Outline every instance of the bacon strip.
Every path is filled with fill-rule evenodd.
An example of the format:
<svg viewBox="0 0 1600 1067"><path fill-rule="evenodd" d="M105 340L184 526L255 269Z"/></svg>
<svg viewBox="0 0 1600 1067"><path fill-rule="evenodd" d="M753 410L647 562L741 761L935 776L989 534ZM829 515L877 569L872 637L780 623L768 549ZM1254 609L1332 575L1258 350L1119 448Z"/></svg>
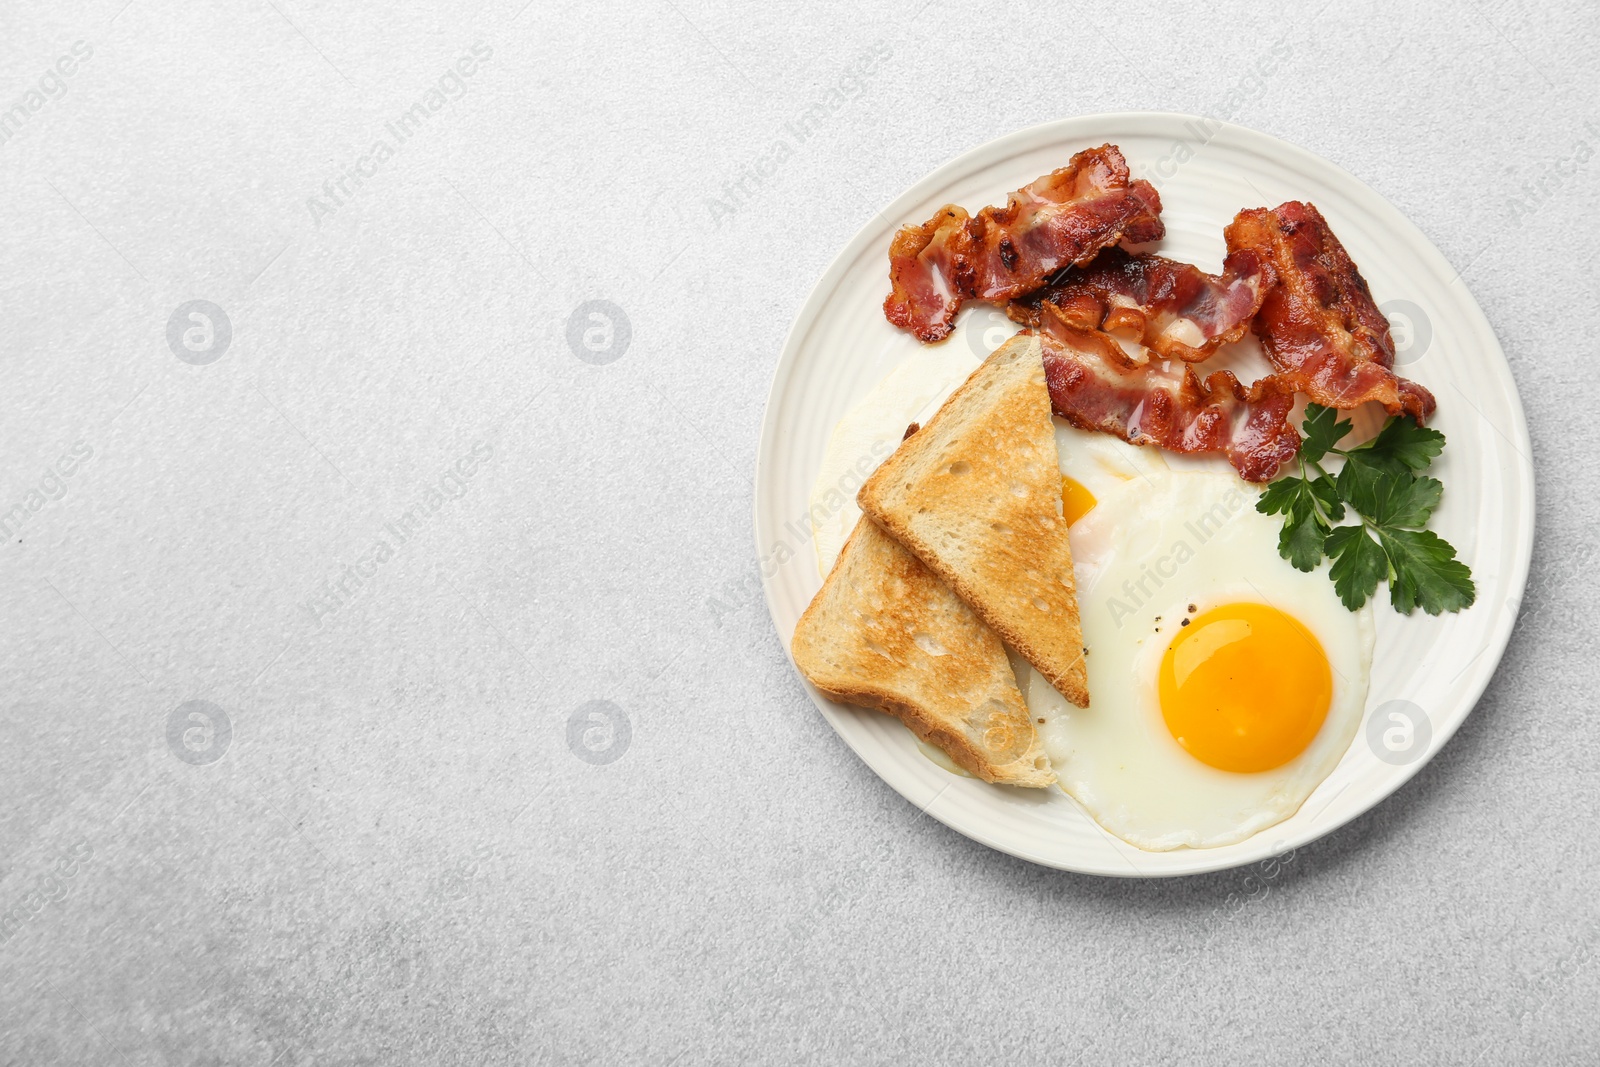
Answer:
<svg viewBox="0 0 1600 1067"><path fill-rule="evenodd" d="M1255 482L1269 481L1298 450L1301 436L1287 421L1295 401L1294 388L1280 376L1266 376L1245 389L1231 372L1220 369L1201 381L1190 362L1155 360L1140 364L1127 357L1114 337L1101 331L1077 329L1052 314L1039 315L1032 331L1040 337L1047 383L1054 413L1083 429L1108 433L1136 445L1154 444L1179 453L1223 453L1244 480Z"/></svg>
<svg viewBox="0 0 1600 1067"><path fill-rule="evenodd" d="M1156 240L1164 235L1159 194L1146 180L1131 180L1127 163L1117 147L1109 144L1077 153L1067 165L1011 194L1004 208L985 207L974 217L956 205L945 205L924 225L902 227L890 246L891 292L883 304L887 320L929 343L948 337L960 307L966 300L1004 301L1033 291L1061 267L1087 264L1100 250L1125 239L1135 243Z"/></svg>
<svg viewBox="0 0 1600 1067"><path fill-rule="evenodd" d="M1270 263L1279 281L1263 301L1253 327L1274 367L1297 390L1323 406L1348 409L1369 401L1379 401L1391 415L1407 413L1420 424L1434 411L1435 400L1426 388L1393 374L1394 348L1388 322L1374 302L1366 281L1315 206L1290 200L1271 211L1263 208L1242 210L1224 233L1231 256L1253 251Z"/></svg>
<svg viewBox="0 0 1600 1067"><path fill-rule="evenodd" d="M1017 302L1035 307L1048 302L1062 321L1079 329L1127 332L1162 358L1196 362L1206 359L1223 344L1235 342L1244 336L1275 278L1270 266L1256 251L1244 248L1226 258L1222 277L1212 276L1195 266L1152 254L1132 255L1115 248L1105 250L1089 266L1066 271L1048 286Z"/></svg>

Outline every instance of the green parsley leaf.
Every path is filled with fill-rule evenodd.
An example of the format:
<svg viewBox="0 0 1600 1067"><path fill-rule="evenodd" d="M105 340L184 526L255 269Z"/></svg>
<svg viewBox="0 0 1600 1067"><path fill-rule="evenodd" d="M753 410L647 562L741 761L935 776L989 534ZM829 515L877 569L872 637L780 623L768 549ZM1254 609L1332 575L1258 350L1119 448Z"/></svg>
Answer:
<svg viewBox="0 0 1600 1067"><path fill-rule="evenodd" d="M1350 431L1351 421L1336 421L1338 413L1337 409L1327 408L1313 403L1306 406L1306 418L1303 425L1305 437L1301 444L1300 455L1305 463L1317 463Z"/></svg>
<svg viewBox="0 0 1600 1067"><path fill-rule="evenodd" d="M1347 462L1334 480L1337 493L1353 510L1369 519L1373 518L1380 506L1380 497L1386 494L1385 487L1393 476L1391 472L1359 462Z"/></svg>
<svg viewBox="0 0 1600 1067"><path fill-rule="evenodd" d="M1377 436L1367 444L1344 453L1346 458L1394 470L1424 471L1441 452L1445 443L1445 436L1438 430L1417 425L1413 420L1403 417L1392 417Z"/></svg>
<svg viewBox="0 0 1600 1067"><path fill-rule="evenodd" d="M1308 572L1314 570L1323 558L1323 544L1330 531L1328 524L1310 506L1297 506L1290 514L1284 525L1279 541L1280 555L1299 571Z"/></svg>
<svg viewBox="0 0 1600 1067"><path fill-rule="evenodd" d="M1325 474L1309 480L1306 484L1328 518L1336 521L1344 517L1345 507L1338 494L1335 481L1329 476Z"/></svg>
<svg viewBox="0 0 1600 1067"><path fill-rule="evenodd" d="M1379 583L1389 576L1389 563L1383 548L1366 531L1363 525L1337 527L1326 537L1325 550L1334 561L1329 573L1341 601L1348 610L1354 611L1362 607L1375 591Z"/></svg>
<svg viewBox="0 0 1600 1067"><path fill-rule="evenodd" d="M1298 569L1304 571L1313 570L1322 559L1322 543L1330 528L1318 513L1310 482L1303 477L1290 477L1270 484L1257 503L1257 510L1265 514L1283 513L1286 517L1279 541L1280 555Z"/></svg>
<svg viewBox="0 0 1600 1067"><path fill-rule="evenodd" d="M1343 453L1346 462L1343 470L1348 470L1354 467L1370 473L1377 479L1402 476L1409 473L1408 468L1385 453L1378 453L1363 447Z"/></svg>
<svg viewBox="0 0 1600 1067"><path fill-rule="evenodd" d="M1409 615L1419 605L1429 615L1459 611L1472 605L1475 600L1475 586L1468 567L1456 559L1453 547L1430 531L1385 529L1378 532L1394 573L1391 589L1391 604L1398 611Z"/></svg>
<svg viewBox="0 0 1600 1067"><path fill-rule="evenodd" d="M1336 484L1339 493L1365 519L1377 526L1424 527L1442 498L1443 486L1438 480L1427 476L1416 477L1403 470L1397 472L1384 470L1351 461L1340 472Z"/></svg>
<svg viewBox="0 0 1600 1067"><path fill-rule="evenodd" d="M1441 500L1444 485L1437 479L1425 476L1392 479L1388 484L1388 493L1380 499L1380 510L1372 519L1383 526L1420 528L1425 526Z"/></svg>
<svg viewBox="0 0 1600 1067"><path fill-rule="evenodd" d="M1269 483L1256 505L1256 510L1263 514L1288 513L1291 507L1300 498L1306 482L1300 477L1286 477Z"/></svg>
<svg viewBox="0 0 1600 1067"><path fill-rule="evenodd" d="M1350 610L1360 609L1384 582L1389 585L1392 606L1406 615L1420 607L1429 614L1461 610L1474 602L1475 589L1469 568L1456 559L1453 547L1424 528L1442 499L1443 484L1437 479L1421 474L1442 451L1445 436L1404 417L1391 417L1371 442L1345 451L1334 446L1350 431L1351 422L1337 420L1338 411L1308 403L1298 472L1268 484L1257 503L1258 512L1285 516L1279 543L1280 555L1301 571L1313 571L1325 557L1332 561L1328 574L1342 603ZM1325 471L1320 462L1331 453L1345 460L1334 476ZM1335 526L1348 511L1356 512L1357 524Z"/></svg>

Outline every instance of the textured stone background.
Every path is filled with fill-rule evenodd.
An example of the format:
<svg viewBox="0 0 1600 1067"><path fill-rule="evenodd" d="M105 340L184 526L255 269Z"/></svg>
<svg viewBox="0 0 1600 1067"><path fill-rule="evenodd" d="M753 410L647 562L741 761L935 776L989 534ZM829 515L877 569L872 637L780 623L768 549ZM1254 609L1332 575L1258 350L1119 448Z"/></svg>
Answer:
<svg viewBox="0 0 1600 1067"><path fill-rule="evenodd" d="M0 149L0 510L45 498L0 548L0 1060L17 1064L234 1064L856 1062L1593 1062L1600 987L1595 706L1596 357L1600 14L1585 2L1125 5L1026 15L1010 4L758 4L738 13L694 0L604 6L497 0L338 4L316 0L27 0L0 14L0 106L22 98L27 117ZM1133 107L1208 112L1288 138L1346 167L1398 204L1462 271L1503 341L1532 421L1541 507L1531 592L1505 661L1479 708L1439 758L1388 803L1280 866L1167 882L1104 881L1036 869L972 843L919 814L855 759L808 704L752 585L751 472L766 389L785 329L830 257L881 205L936 165L1003 132L1060 116ZM835 116L768 175L756 171L790 122L878 45L888 53ZM192 299L224 309L233 339L208 366L176 359L166 325ZM491 53L380 166L362 157L477 44ZM567 322L587 300L612 301L630 324L598 364L575 357ZM380 562L373 544L442 482L451 495ZM47 72L81 40L92 55L58 84ZM358 164L369 174L334 201L323 189ZM1247 73L1277 42L1289 55L1265 78ZM351 565L347 602L315 607ZM88 450L60 482L46 468Z"/></svg>

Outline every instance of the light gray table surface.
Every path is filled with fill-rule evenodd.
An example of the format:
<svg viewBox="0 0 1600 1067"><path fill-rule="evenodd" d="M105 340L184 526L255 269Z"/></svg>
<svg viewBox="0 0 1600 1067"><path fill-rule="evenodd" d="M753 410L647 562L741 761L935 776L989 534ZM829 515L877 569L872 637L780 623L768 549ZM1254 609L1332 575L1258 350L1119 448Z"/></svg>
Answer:
<svg viewBox="0 0 1600 1067"><path fill-rule="evenodd" d="M0 16L0 342L0 510L13 520L0 551L0 1061L7 1064L780 1063L1594 1063L1600 991L1595 700L1596 341L1600 307L1600 13L1588 2L1067 5L786 3L734 9L686 0L603 6L498 0L334 4L312 0L26 0ZM1199 111L1281 136L1345 167L1397 204L1461 271L1501 339L1530 419L1541 507L1525 614L1485 698L1442 754L1385 804L1274 868L1144 883L1061 874L992 852L919 813L855 758L808 702L758 594L750 514L757 429L783 336L815 279L858 227L931 168L1002 133L1063 116L1124 109ZM580 337L591 299L619 307L611 337ZM798 142L788 124L819 102L829 115ZM1288 52L1268 75L1250 72L1275 46Z"/></svg>

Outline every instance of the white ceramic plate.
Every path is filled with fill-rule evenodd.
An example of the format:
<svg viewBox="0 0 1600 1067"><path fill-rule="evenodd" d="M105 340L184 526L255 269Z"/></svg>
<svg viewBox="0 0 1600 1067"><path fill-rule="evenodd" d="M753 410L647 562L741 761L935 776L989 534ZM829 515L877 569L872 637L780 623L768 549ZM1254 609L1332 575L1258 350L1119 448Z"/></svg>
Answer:
<svg viewBox="0 0 1600 1067"><path fill-rule="evenodd" d="M805 518L814 479L834 424L859 398L900 362L923 354L922 345L887 323L880 308L887 291L887 250L893 231L951 201L974 211L1064 163L1075 151L1109 141L1120 146L1136 175L1158 184L1168 234L1159 251L1218 272L1224 252L1222 230L1239 209L1298 199L1315 202L1352 255L1396 328L1398 370L1430 388L1440 404L1431 424L1448 435L1448 448L1434 468L1447 490L1432 525L1472 568L1479 595L1471 610L1441 617L1397 615L1379 590L1377 645L1364 727L1337 768L1292 818L1238 844L1211 849L1145 853L1110 837L1062 792L1009 789L954 776L923 757L909 731L888 716L812 697L827 720L872 769L917 807L978 842L1042 865L1101 875L1150 877L1214 871L1260 861L1313 841L1366 811L1396 790L1445 744L1474 706L1495 670L1516 619L1531 554L1534 516L1531 448L1517 391L1498 342L1457 272L1399 211L1354 177L1317 156L1267 135L1197 117L1163 113L1116 113L1063 120L1017 132L966 153L917 183L863 228L834 261L797 316L777 366L762 427L755 486L755 531L769 608L784 645L821 582ZM994 311L980 305L965 310L949 343L985 354L996 342Z"/></svg>

